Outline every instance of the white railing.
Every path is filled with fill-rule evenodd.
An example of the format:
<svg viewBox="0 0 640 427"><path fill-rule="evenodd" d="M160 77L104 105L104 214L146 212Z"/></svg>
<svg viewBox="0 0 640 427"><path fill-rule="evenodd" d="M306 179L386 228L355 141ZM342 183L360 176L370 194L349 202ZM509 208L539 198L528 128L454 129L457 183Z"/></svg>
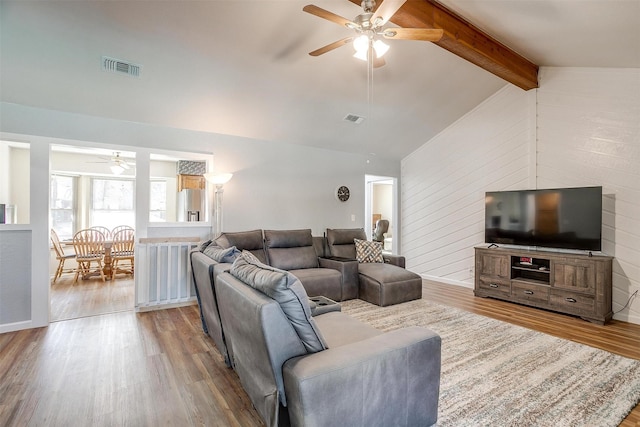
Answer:
<svg viewBox="0 0 640 427"><path fill-rule="evenodd" d="M189 252L198 245L198 238L173 238L142 238L136 246L135 268L136 302L136 311L143 311L175 307L192 303L197 300L193 280L189 256Z"/></svg>

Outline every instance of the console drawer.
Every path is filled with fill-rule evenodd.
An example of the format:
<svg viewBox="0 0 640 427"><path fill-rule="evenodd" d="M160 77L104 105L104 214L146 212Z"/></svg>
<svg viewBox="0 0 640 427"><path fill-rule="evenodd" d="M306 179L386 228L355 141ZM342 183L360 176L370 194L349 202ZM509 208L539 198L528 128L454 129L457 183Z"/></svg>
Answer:
<svg viewBox="0 0 640 427"><path fill-rule="evenodd" d="M575 292L552 289L550 295L550 306L560 311L576 314L589 314L594 313L595 307L595 300L594 296L590 295L575 293Z"/></svg>
<svg viewBox="0 0 640 427"><path fill-rule="evenodd" d="M532 302L548 302L549 296L549 286L535 284L524 282L512 281L512 291L511 296L517 300Z"/></svg>
<svg viewBox="0 0 640 427"><path fill-rule="evenodd" d="M483 293L496 295L497 296L503 296L507 297L511 295L511 284L507 281L492 279L485 278L481 278L479 282L479 288Z"/></svg>

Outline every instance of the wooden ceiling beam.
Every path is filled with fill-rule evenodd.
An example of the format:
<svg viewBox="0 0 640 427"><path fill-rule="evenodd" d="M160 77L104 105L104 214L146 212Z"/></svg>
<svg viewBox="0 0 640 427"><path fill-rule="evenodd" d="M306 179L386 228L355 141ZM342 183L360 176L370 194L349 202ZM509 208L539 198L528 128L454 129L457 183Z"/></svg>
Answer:
<svg viewBox="0 0 640 427"><path fill-rule="evenodd" d="M394 24L404 28L438 28L444 30L444 35L440 41L433 43L509 82L525 90L533 89L538 87L538 66L496 40L468 22L463 18L433 0L407 0L391 19ZM348 0L360 6L361 0Z"/></svg>

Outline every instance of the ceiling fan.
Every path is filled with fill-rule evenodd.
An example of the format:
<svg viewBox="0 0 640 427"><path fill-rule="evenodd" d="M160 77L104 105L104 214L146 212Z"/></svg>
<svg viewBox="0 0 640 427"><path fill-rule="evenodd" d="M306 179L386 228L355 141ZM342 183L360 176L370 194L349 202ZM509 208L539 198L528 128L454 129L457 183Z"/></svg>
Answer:
<svg viewBox="0 0 640 427"><path fill-rule="evenodd" d="M135 163L128 161L120 156L120 152L114 152L113 156L109 158L103 157L99 157L104 161L90 162L93 163L110 163L110 168L112 172L116 175L122 174L125 170L129 170L131 167L135 166Z"/></svg>
<svg viewBox="0 0 640 427"><path fill-rule="evenodd" d="M314 5L304 6L303 11L335 23L355 31L356 35L347 37L322 47L309 53L312 56L318 56L352 42L356 51L354 57L367 61L371 60L374 67L379 67L385 64L382 57L389 47L381 39L437 41L443 37L443 29L409 28L384 28L385 25L407 0L384 0L376 10L376 0L363 0L361 4L363 12L351 20L338 15Z"/></svg>

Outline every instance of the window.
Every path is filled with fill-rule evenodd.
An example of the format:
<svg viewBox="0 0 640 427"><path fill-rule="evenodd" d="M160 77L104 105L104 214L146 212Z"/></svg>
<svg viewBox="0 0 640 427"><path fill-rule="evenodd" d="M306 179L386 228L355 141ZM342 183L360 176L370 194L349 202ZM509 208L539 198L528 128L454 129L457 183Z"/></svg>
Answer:
<svg viewBox="0 0 640 427"><path fill-rule="evenodd" d="M71 239L76 230L75 214L76 204L76 178L71 176L57 175L52 175L50 183L50 201L51 223L53 228L61 239Z"/></svg>
<svg viewBox="0 0 640 427"><path fill-rule="evenodd" d="M91 181L91 201L90 226L102 226L112 229L119 225L124 225L135 226L134 198L134 181L123 179L93 178Z"/></svg>
<svg viewBox="0 0 640 427"><path fill-rule="evenodd" d="M167 222L167 184L166 180L152 180L150 183L150 209L149 222Z"/></svg>

